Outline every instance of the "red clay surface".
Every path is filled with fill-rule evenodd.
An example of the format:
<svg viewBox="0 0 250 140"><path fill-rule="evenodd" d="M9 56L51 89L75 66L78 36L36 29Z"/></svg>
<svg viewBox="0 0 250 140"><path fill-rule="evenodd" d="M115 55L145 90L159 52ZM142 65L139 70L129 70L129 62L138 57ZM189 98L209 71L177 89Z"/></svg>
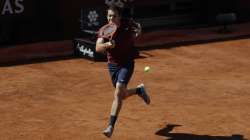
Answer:
<svg viewBox="0 0 250 140"><path fill-rule="evenodd" d="M250 139L250 60L250 39L239 40L196 45L184 46L166 49L156 49L141 52L142 58L136 60L136 64L134 76L130 82L129 87L134 87L141 82L144 82L151 96L152 102L150 106L145 105L139 97L135 96L130 97L125 101L112 138L114 140L163 140L167 139L174 140L237 140ZM110 81L105 62L94 62L80 58L78 59L73 59L4 67L0 67L0 140L102 140L109 139L101 134L107 124L113 95L113 89ZM147 73L143 73L143 68L147 65L151 67L151 71Z"/></svg>

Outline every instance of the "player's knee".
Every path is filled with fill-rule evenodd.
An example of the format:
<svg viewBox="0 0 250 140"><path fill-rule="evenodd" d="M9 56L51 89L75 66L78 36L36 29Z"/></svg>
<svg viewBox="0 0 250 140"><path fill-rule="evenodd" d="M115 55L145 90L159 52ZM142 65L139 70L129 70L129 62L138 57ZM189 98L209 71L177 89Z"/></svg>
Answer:
<svg viewBox="0 0 250 140"><path fill-rule="evenodd" d="M121 92L115 92L114 97L114 98L118 100L122 100L123 98L123 93Z"/></svg>
<svg viewBox="0 0 250 140"><path fill-rule="evenodd" d="M125 93L126 89L126 86L124 84L118 83L117 82L116 87L115 96L114 94L115 98L122 99L124 98L126 91Z"/></svg>

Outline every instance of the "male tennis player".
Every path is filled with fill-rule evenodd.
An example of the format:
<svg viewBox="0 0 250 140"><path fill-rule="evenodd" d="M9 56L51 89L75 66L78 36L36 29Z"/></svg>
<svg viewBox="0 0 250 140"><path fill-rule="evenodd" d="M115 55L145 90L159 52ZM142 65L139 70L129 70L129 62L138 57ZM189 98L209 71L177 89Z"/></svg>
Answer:
<svg viewBox="0 0 250 140"><path fill-rule="evenodd" d="M96 51L101 52L106 51L107 53L108 67L112 83L115 89L114 93L114 97L111 109L110 118L108 126L104 131L103 134L108 137L111 137L114 129L114 127L124 99L132 95L138 95L143 99L146 104L150 104L150 99L147 93L143 84L138 85L136 88L128 89L127 88L129 81L132 76L134 69L134 60L137 53L135 46L134 48L134 43L135 39L138 35L140 33L141 27L130 19L125 19L122 17L123 13L122 14L122 9L112 4L107 11L107 19L109 24L115 24L118 28L113 36L112 40L103 37L101 29L100 29L98 37L96 43Z"/></svg>

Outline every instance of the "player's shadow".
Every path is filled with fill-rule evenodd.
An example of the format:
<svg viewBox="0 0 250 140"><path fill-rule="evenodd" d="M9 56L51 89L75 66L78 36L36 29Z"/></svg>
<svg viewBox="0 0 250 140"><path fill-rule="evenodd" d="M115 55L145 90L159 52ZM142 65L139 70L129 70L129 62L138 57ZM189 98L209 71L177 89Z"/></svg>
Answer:
<svg viewBox="0 0 250 140"><path fill-rule="evenodd" d="M216 136L204 135L200 135L185 133L171 133L172 130L176 127L178 127L182 125L171 124L167 124L166 127L159 130L155 133L156 135L165 136L166 138L166 140L247 140L243 138L243 135L235 134L234 134L231 136Z"/></svg>

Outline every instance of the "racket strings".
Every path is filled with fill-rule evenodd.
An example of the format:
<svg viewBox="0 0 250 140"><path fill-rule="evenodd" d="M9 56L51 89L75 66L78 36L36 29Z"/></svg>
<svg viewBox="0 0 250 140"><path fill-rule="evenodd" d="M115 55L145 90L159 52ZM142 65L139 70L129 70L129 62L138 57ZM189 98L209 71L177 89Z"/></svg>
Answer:
<svg viewBox="0 0 250 140"><path fill-rule="evenodd" d="M116 26L112 25L109 25L105 26L102 30L102 34L101 32L102 36L106 37L110 37L111 36L115 33L117 29Z"/></svg>
<svg viewBox="0 0 250 140"><path fill-rule="evenodd" d="M104 29L103 33L104 35L107 34L105 35L110 34L114 32L114 29L110 27L108 27Z"/></svg>

